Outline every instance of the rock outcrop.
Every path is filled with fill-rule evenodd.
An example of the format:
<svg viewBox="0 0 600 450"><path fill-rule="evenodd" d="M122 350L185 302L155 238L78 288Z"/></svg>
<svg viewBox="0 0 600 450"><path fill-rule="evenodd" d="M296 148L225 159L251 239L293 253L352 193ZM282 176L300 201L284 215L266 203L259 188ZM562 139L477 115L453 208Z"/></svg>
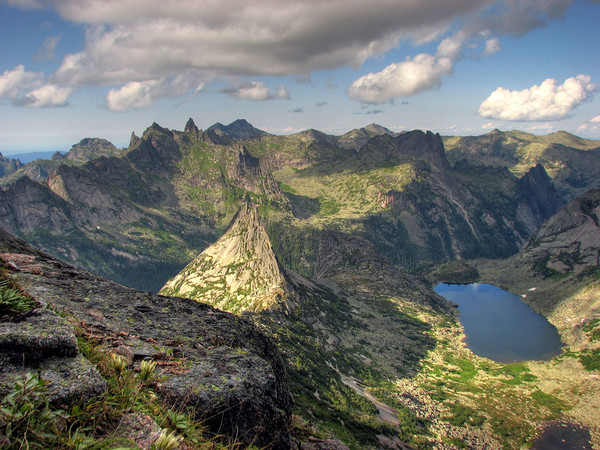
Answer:
<svg viewBox="0 0 600 450"><path fill-rule="evenodd" d="M376 136L387 134L387 135L394 136L398 134L386 128L377 124L373 123L365 127L358 129L351 130L338 138L338 146L344 149L358 150L372 138Z"/></svg>
<svg viewBox="0 0 600 450"><path fill-rule="evenodd" d="M121 151L118 149L110 142L105 139L97 138L84 138L78 143L74 145L64 157L70 161L83 163L103 156L108 157L118 155Z"/></svg>
<svg viewBox="0 0 600 450"><path fill-rule="evenodd" d="M196 125L192 118L189 118L187 122L186 123L184 130L185 133L189 133L195 135L197 135L200 131L199 129Z"/></svg>
<svg viewBox="0 0 600 450"><path fill-rule="evenodd" d="M177 407L194 409L198 417L214 432L248 444L288 449L291 444L288 426L291 414L291 399L281 358L273 342L247 321L192 300L166 297L130 289L59 261L33 248L7 233L0 231L0 262L26 294L37 300L41 306L18 322L0 322L1 359L0 386L6 389L12 377L20 370L41 368L42 377L49 379L58 391L55 395L64 401L87 392L89 396L102 390L103 381L92 366L79 354L72 326L45 306L63 312L84 333L88 333L109 350L129 355L133 364L141 360L167 354L181 363L185 370L163 369L157 391L163 398ZM75 378L88 386L85 391L75 383Z"/></svg>

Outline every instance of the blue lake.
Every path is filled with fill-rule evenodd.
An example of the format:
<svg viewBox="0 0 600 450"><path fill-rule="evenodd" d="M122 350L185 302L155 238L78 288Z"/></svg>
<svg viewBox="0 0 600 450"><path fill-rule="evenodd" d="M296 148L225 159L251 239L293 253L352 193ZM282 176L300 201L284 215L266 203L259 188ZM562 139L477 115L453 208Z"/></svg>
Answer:
<svg viewBox="0 0 600 450"><path fill-rule="evenodd" d="M463 285L438 284L434 289L440 295L457 304L460 315L460 321L465 330L467 347L476 354L502 363L532 360L548 360L560 354L562 344L556 328L522 301L518 296L488 284L475 283Z"/></svg>

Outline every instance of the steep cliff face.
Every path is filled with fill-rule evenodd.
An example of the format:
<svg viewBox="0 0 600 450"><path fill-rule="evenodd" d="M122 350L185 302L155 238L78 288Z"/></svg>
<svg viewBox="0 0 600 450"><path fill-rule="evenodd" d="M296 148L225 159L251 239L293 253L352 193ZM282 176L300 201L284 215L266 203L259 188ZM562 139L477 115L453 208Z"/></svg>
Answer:
<svg viewBox="0 0 600 450"><path fill-rule="evenodd" d="M40 228L51 232L68 233L81 223L72 217L69 204L55 195L48 187L31 180L27 177L22 177L6 188L0 190L0 226L13 233L22 232L26 233Z"/></svg>
<svg viewBox="0 0 600 450"><path fill-rule="evenodd" d="M341 287L347 288L352 285L359 285L367 292L383 296L388 295L400 295L411 302L452 315L454 311L447 302L440 297L431 293L428 283L414 276L401 272L389 262L372 243L363 238L335 231L323 231L320 242L319 255L315 271L315 279L320 280L333 280Z"/></svg>
<svg viewBox="0 0 600 450"><path fill-rule="evenodd" d="M600 188L590 191L567 204L541 226L539 230L529 241L521 253L522 258L534 262L536 269L548 276L554 273L577 273L587 269L597 269L600 265Z"/></svg>
<svg viewBox="0 0 600 450"><path fill-rule="evenodd" d="M164 297L127 288L54 259L0 230L0 264L20 285L24 292L38 301L41 306L17 325L0 321L2 346L1 351L0 390L6 390L20 372L40 368L42 378L56 381L57 393L64 402L84 392L92 396L100 393L104 382L90 363L84 360L78 350L72 325L45 307L65 312L83 333L91 335L108 350L129 356L132 369L142 359L160 359L165 353L184 363L185 370L165 365L157 389L158 394L177 408L192 408L200 419L215 433L248 444L286 448L291 446L288 426L291 413L291 398L281 357L271 340L246 321L203 304L185 299ZM14 354L18 363L9 363ZM42 354L42 362L34 357Z"/></svg>
<svg viewBox="0 0 600 450"><path fill-rule="evenodd" d="M384 167L395 161L411 165L413 174L406 185L378 192L378 199L383 210L377 211L366 222L369 229L366 235L381 248L397 263L416 261L434 261L471 258L479 256L494 257L505 257L515 253L547 216L542 216L547 211L538 211L545 200L537 196L546 193L547 186L529 189L525 196L519 189L518 179L504 169L491 169L463 162L450 169L441 138L430 133L410 132L391 138L386 136L375 138L363 147L361 153L363 158L371 157L373 161L382 160L378 164ZM399 240L389 242L392 234L405 237L401 246Z"/></svg>
<svg viewBox="0 0 600 450"><path fill-rule="evenodd" d="M528 225L528 231L532 234L537 231L542 222L556 213L563 204L562 200L553 185L542 164L537 164L519 179L518 187L523 199L520 211L528 210L533 215L532 219L528 220L524 217L522 220Z"/></svg>

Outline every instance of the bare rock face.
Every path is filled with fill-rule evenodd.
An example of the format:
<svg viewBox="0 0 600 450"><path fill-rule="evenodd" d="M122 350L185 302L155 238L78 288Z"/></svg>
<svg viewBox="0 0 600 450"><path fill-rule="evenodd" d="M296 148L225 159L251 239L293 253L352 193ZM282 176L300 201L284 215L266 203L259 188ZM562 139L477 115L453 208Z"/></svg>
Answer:
<svg viewBox="0 0 600 450"><path fill-rule="evenodd" d="M189 299L166 297L130 289L59 261L31 247L0 229L0 263L7 268L26 294L55 310L64 311L76 321L85 333L89 333L111 351L128 354L133 362L159 354L168 354L186 370L164 368L157 391L163 398L177 407L192 408L214 433L228 436L233 440L274 448L289 448L291 444L288 426L291 415L291 398L281 357L274 344L254 326L245 320ZM18 376L17 365L22 365L23 353L27 352L26 364L37 364L60 389L62 398L82 395L73 378L98 387L104 380L97 378L91 365L77 352L72 327L51 311L41 308L36 310L27 324L0 323L1 359L0 385L10 383L10 377ZM48 370L40 361L41 355L51 355ZM53 378L67 372L69 377Z"/></svg>
<svg viewBox="0 0 600 450"><path fill-rule="evenodd" d="M42 227L49 231L67 232L72 230L77 223L73 221L70 215L68 204L61 199L56 197L52 191L47 186L36 182L27 177L22 177L5 189L0 189L0 226L11 232L28 232Z"/></svg>
<svg viewBox="0 0 600 450"><path fill-rule="evenodd" d="M178 295L209 303L219 308L234 313L240 313L246 311L257 312L272 309L281 303L289 290L283 269L277 261L264 225L259 219L256 205L245 205L237 214L227 232L217 242L206 249L191 263L175 277L168 281L160 292L165 295Z"/></svg>
<svg viewBox="0 0 600 450"><path fill-rule="evenodd" d="M106 389L106 383L99 373L79 352L73 327L53 311L40 307L28 313L10 319L0 320L0 396L6 395L10 389L19 379L23 379L27 373L39 373L42 379L50 382L47 391L50 402L62 405L76 401L87 401L92 397L102 394Z"/></svg>
<svg viewBox="0 0 600 450"><path fill-rule="evenodd" d="M537 233L528 242L521 254L522 258L533 261L537 269L548 275L556 272L561 273L577 273L588 268L598 267L600 258L600 189L594 189L577 198L566 205L557 213L545 222Z"/></svg>

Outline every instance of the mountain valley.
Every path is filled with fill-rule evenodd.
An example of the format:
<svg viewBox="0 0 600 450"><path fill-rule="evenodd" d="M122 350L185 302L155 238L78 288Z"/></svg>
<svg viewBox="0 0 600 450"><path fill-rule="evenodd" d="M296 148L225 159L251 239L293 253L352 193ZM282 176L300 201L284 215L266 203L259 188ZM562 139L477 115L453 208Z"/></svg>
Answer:
<svg viewBox="0 0 600 450"><path fill-rule="evenodd" d="M235 428L243 429L241 443L277 448L514 448L532 445L545 428L562 421L579 425L591 443L600 445L599 393L600 345L600 144L561 132L545 136L495 131L479 137L444 137L419 130L397 133L375 124L336 137L312 130L288 136L273 136L241 120L200 130L190 118L182 132L152 125L139 137L132 133L130 147L120 150L100 139L83 140L63 158L16 168L0 179L0 227L44 251L33 249L7 233L0 236L0 254L7 277L19 283L24 292L108 336L124 332L120 344L133 350L132 369L140 358L161 358L138 350L153 339L188 363L186 373L210 373L215 395L199 399L218 412L250 392L249 408L226 416L224 429L210 429L231 439ZM518 294L556 326L566 347L562 355L550 361L530 361L504 364L476 356L467 348L455 306L432 291L437 283L488 282ZM185 398L190 381L176 381L177 373L166 371L162 393L166 399ZM256 431L247 417L264 410L278 430ZM158 294L143 293L88 274L87 270L129 287ZM219 394L228 388L233 392L224 404ZM247 367L257 367L257 377L249 377ZM135 305L126 305L119 297L135 299ZM203 322L200 330L193 331L195 321ZM247 377L247 390L237 383Z"/></svg>

